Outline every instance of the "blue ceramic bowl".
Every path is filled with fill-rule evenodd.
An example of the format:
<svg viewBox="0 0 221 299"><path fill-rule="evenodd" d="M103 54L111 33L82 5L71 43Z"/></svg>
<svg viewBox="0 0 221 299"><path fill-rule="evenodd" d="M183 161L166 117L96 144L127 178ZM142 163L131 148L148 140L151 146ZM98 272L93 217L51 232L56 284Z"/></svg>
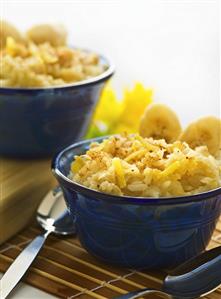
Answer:
<svg viewBox="0 0 221 299"><path fill-rule="evenodd" d="M96 104L105 83L114 73L114 66L103 57L100 57L101 63L107 65L108 69L99 76L86 80L60 87L38 88L0 88L0 155L20 157L45 157L50 156L83 137L86 131Z"/></svg>
<svg viewBox="0 0 221 299"><path fill-rule="evenodd" d="M79 238L82 244L88 252L105 262L127 267L140 269L147 268L166 268L173 267L196 255L205 250L206 247L210 240L221 212L221 188L191 196L171 198L140 198L125 196L117 196L106 194L89 189L78 184L69 179L70 165L74 156L84 153L88 148L91 141L99 141L103 139L101 138L75 143L64 150L55 157L52 163L52 170L60 185L63 191L66 202L71 215L75 221Z"/></svg>

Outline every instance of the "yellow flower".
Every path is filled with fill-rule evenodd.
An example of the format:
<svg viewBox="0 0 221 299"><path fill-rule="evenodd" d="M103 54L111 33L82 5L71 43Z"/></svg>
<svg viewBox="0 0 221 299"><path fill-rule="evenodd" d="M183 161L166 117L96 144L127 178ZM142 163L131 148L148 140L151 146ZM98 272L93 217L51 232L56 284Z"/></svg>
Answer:
<svg viewBox="0 0 221 299"><path fill-rule="evenodd" d="M94 120L106 122L109 124L111 124L118 120L121 112L121 104L118 99L117 100L116 94L109 84L104 88L99 103L95 111L95 113L93 119Z"/></svg>
<svg viewBox="0 0 221 299"><path fill-rule="evenodd" d="M134 87L131 91L127 89L125 89L123 100L123 105L122 114L120 115L120 119L123 123L128 125L128 127L132 128L137 132L139 124L140 119L145 109L152 101L152 99L153 93L151 89L145 89L143 85L140 83L136 83Z"/></svg>
<svg viewBox="0 0 221 299"><path fill-rule="evenodd" d="M122 100L117 99L116 93L109 84L105 87L102 93L99 103L97 107L90 126L86 136L86 138L90 138L94 137L99 136L124 132L133 133L137 132L141 116L143 113L147 105L149 105L152 101L153 94L152 89L148 89L144 87L141 83L137 82L132 90L125 89Z"/></svg>

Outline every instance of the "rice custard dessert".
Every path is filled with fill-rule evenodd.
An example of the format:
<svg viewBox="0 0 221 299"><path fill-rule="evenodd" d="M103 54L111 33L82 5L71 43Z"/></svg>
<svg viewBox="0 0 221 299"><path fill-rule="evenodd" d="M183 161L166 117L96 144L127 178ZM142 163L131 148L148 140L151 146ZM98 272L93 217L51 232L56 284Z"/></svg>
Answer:
<svg viewBox="0 0 221 299"><path fill-rule="evenodd" d="M167 143L164 139L156 140L152 138L144 138L137 134L133 135L123 134L122 135L112 136L104 140L100 143L95 142L90 144L90 149L84 154L79 156L75 156L72 164L70 177L76 182L89 188L97 190L101 192L117 195L133 196L140 197L159 197L182 196L190 195L217 188L221 185L221 175L220 160L211 155L206 146L199 146L192 150L186 142L178 141L171 143Z"/></svg>
<svg viewBox="0 0 221 299"><path fill-rule="evenodd" d="M66 45L66 30L61 26L56 26L45 24L35 26L29 30L24 37L9 23L1 21L0 42L1 42L0 53L0 87L41 87L60 86L88 79L100 75L106 70L107 66L101 63L99 56L95 53L84 51L85 50L71 48Z"/></svg>

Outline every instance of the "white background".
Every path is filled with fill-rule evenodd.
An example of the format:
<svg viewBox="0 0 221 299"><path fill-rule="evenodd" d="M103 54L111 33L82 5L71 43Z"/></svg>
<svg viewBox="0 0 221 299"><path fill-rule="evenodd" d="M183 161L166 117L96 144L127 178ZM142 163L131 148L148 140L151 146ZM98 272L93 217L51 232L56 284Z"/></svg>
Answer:
<svg viewBox="0 0 221 299"><path fill-rule="evenodd" d="M112 83L119 93L124 86L132 86L134 81L141 81L147 86L155 88L155 101L166 103L176 110L184 126L189 122L203 115L211 114L220 116L220 79L219 68L220 64L219 57L219 16L218 1L208 0L176 0L172 1L146 0L101 0L57 1L53 0L23 1L2 0L1 13L3 18L9 20L22 30L26 30L30 26L37 23L46 22L64 23L70 33L69 43L74 45L92 49L111 57L115 63L117 71ZM16 294L12 298L43 298L41 293L24 293L21 289L20 295Z"/></svg>
<svg viewBox="0 0 221 299"><path fill-rule="evenodd" d="M22 1L3 0L3 17L12 22L22 30L26 30L31 25L42 22L50 22L63 23L70 33L69 43L74 45L92 49L111 57L116 65L117 71L113 81L116 88L120 92L124 86L132 86L134 81L139 80L147 86L153 87L155 92L155 100L166 103L175 109L181 118L183 124L185 125L192 120L203 115L212 114L219 116L220 112L219 81L219 19L218 0L161 0L87 0L58 1L54 0Z"/></svg>

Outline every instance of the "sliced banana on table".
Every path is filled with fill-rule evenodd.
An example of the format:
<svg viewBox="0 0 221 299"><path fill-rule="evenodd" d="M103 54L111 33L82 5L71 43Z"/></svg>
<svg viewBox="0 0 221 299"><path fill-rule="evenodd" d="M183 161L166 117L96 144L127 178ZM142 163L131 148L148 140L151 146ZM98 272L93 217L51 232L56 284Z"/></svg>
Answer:
<svg viewBox="0 0 221 299"><path fill-rule="evenodd" d="M49 42L52 46L62 46L66 44L67 32L63 25L59 25L41 24L39 25L33 26L32 28L27 31L27 37L35 43L40 44L45 42Z"/></svg>
<svg viewBox="0 0 221 299"><path fill-rule="evenodd" d="M211 154L216 156L219 152L221 149L221 120L218 118L214 116L206 116L208 117L203 117L196 121L190 124L189 125L184 131L179 138L182 141L184 141L188 143L190 147L194 149L194 148L198 146L205 145L207 146L210 153Z"/></svg>
<svg viewBox="0 0 221 299"><path fill-rule="evenodd" d="M143 115L140 124L139 128L139 132L142 137L152 137L156 139L165 139L168 143L172 143L177 139L180 134L182 130L180 122L175 112L171 109L165 105L156 103L148 106Z"/></svg>
<svg viewBox="0 0 221 299"><path fill-rule="evenodd" d="M0 20L0 47L1 49L5 47L6 43L6 41L7 37L11 37L16 41L20 42L24 42L24 39L22 35L16 28L16 27L11 24L10 23L3 20Z"/></svg>

